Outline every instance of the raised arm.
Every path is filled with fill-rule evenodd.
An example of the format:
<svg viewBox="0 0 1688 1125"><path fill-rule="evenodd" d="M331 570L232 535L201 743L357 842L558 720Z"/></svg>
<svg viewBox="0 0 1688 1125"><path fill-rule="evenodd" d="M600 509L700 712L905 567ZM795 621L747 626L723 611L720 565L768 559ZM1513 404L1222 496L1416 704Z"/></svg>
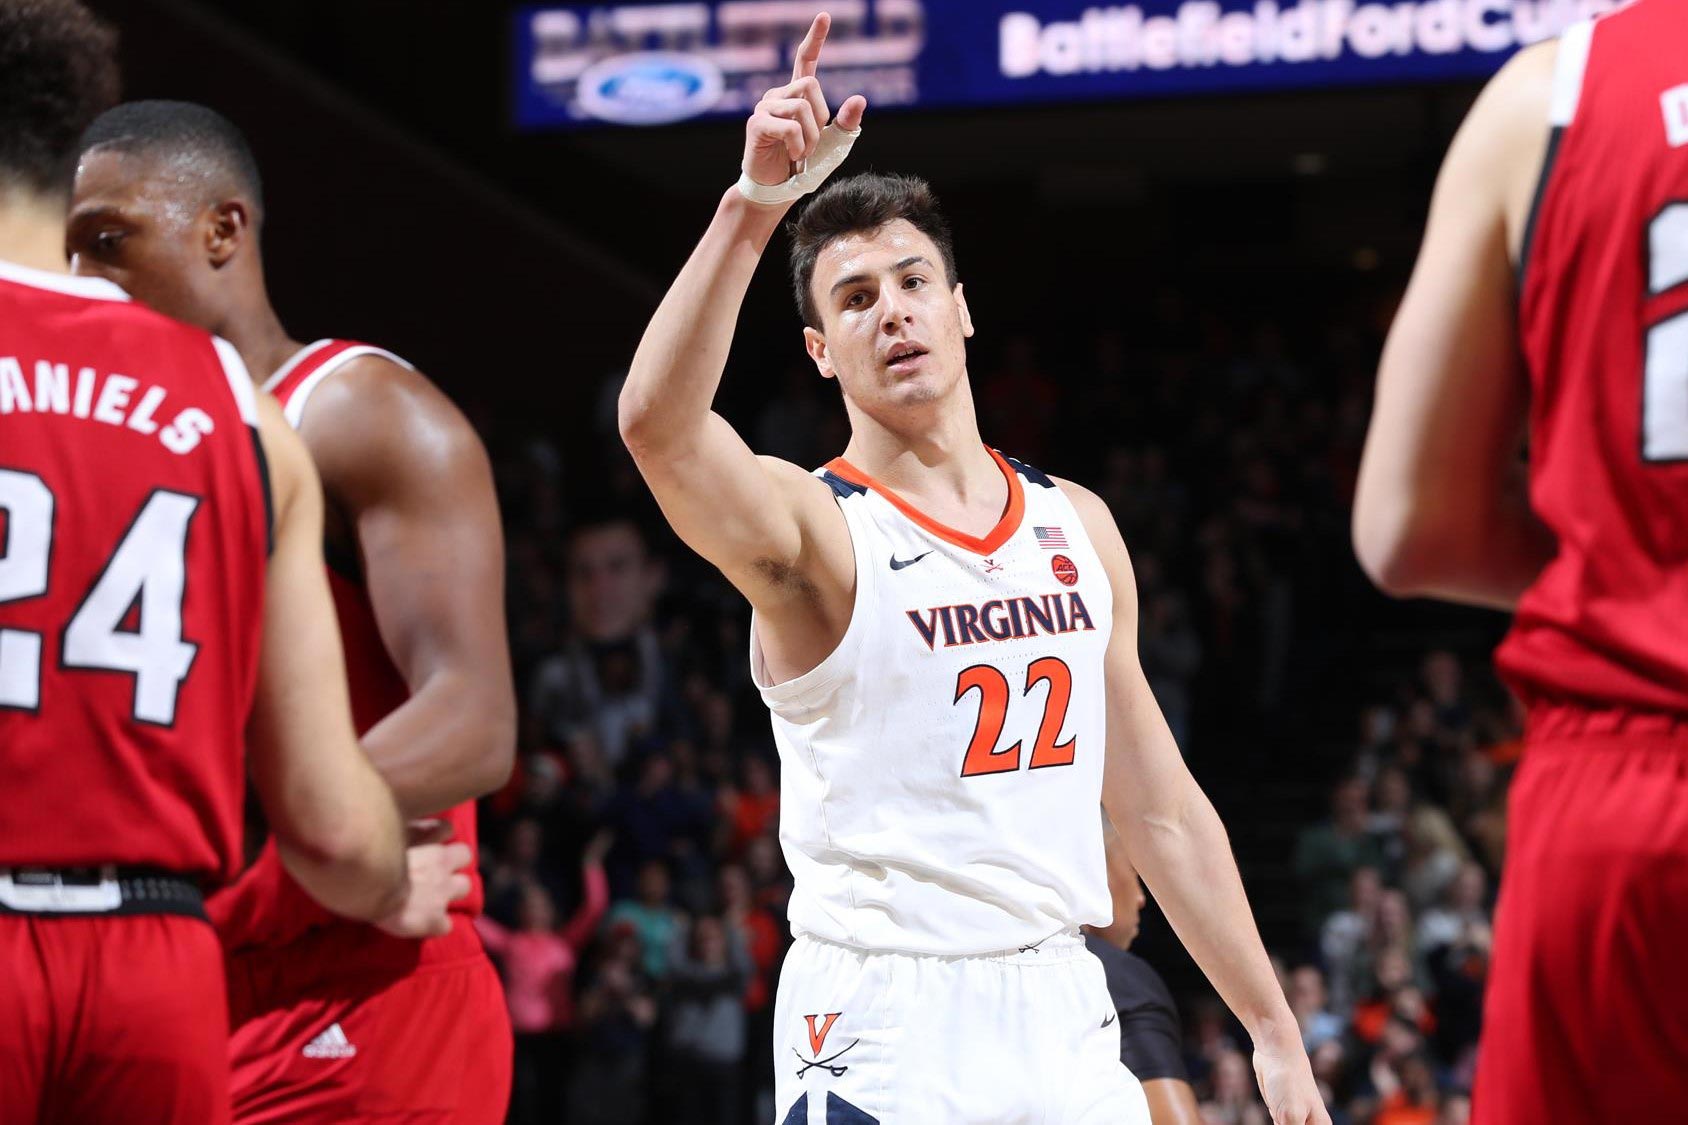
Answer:
<svg viewBox="0 0 1688 1125"><path fill-rule="evenodd" d="M641 341L620 398L619 419L623 438L676 533L691 547L716 566L760 609L774 608L794 571L809 571L814 561L808 526L833 507L828 490L792 464L757 456L712 406L722 378L743 298L768 242L792 203L754 203L735 186L725 193L708 228L658 308ZM814 72L831 22L824 13L816 19L798 52L791 84L768 91L748 121L743 170L755 183L782 184L814 152L830 114ZM841 106L836 125L848 132L859 128L866 101L856 96Z"/></svg>
<svg viewBox="0 0 1688 1125"><path fill-rule="evenodd" d="M1517 276L1514 266L1548 138L1548 104L1558 44L1548 43L1524 50L1501 71L1480 96L1450 147L1435 189L1422 252L1385 347L1357 490L1353 522L1354 547L1365 571L1383 590L1398 596L1426 596L1509 610L1552 555L1553 539L1529 510L1521 455L1529 394L1516 329Z"/></svg>
<svg viewBox="0 0 1688 1125"><path fill-rule="evenodd" d="M446 929L445 903L469 890L466 877L450 874L440 883L442 858L450 871L468 862L466 848L433 844L411 851L410 866L428 885L412 882L408 874L404 829L392 795L354 739L338 631L323 569L321 490L309 456L269 396L259 396L260 432L269 468L274 508L274 548L268 567L260 666L248 740L249 769L284 865L305 890L330 910L363 920L382 922L418 936Z"/></svg>
<svg viewBox="0 0 1688 1125"><path fill-rule="evenodd" d="M1102 803L1128 854L1188 951L1254 1040L1256 1074L1275 1125L1329 1125L1296 1024L1259 937L1224 827L1212 806L1187 769L1144 676L1137 655L1138 609L1135 582L1129 556L1106 504L1089 491L1062 480L1101 558L1114 591L1113 631L1106 657L1107 743Z"/></svg>
<svg viewBox="0 0 1688 1125"><path fill-rule="evenodd" d="M425 378L381 357L365 357L317 390L304 417L303 437L355 542L381 642L410 689L409 699L363 734L363 745L409 817L433 815L497 789L509 776L514 757L515 705L505 627L503 538L489 461L467 418Z"/></svg>

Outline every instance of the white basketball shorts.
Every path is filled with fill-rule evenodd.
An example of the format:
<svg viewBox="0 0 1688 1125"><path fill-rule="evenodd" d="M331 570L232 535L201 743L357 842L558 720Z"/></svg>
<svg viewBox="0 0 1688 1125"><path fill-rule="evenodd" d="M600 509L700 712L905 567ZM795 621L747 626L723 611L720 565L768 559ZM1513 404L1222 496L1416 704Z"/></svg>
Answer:
<svg viewBox="0 0 1688 1125"><path fill-rule="evenodd" d="M1051 937L1034 948L973 956L943 956L869 951L800 934L782 968L775 1009L776 1125L1150 1125L1142 1086L1120 1062L1120 1031L1101 965L1076 931Z"/></svg>

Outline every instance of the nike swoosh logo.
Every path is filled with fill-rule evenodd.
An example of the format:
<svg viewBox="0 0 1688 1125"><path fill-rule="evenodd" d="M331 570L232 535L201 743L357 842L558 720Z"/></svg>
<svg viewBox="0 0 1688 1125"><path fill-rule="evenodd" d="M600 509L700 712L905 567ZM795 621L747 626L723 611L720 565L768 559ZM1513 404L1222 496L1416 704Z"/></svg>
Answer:
<svg viewBox="0 0 1688 1125"><path fill-rule="evenodd" d="M1114 1023L1116 1019L1116 1015L1110 1015L1102 1022L1101 1027L1105 1028Z"/></svg>
<svg viewBox="0 0 1688 1125"><path fill-rule="evenodd" d="M893 555L890 561L890 566L893 571L897 571L913 565L917 563L933 552L929 551L910 559L900 560Z"/></svg>

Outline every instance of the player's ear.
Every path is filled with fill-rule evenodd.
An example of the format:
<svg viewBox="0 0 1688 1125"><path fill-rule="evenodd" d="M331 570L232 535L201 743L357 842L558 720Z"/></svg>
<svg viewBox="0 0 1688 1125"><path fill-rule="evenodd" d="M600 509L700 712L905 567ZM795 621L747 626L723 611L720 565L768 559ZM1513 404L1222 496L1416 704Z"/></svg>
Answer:
<svg viewBox="0 0 1688 1125"><path fill-rule="evenodd" d="M252 234L252 215L247 205L239 200L227 200L212 206L206 237L206 248L209 259L214 268L221 268L233 258Z"/></svg>
<svg viewBox="0 0 1688 1125"><path fill-rule="evenodd" d="M961 283L957 282L953 288L953 294L957 307L964 338L971 338L974 334L974 327Z"/></svg>
<svg viewBox="0 0 1688 1125"><path fill-rule="evenodd" d="M835 372L831 363L826 338L821 332L811 327L804 327L805 347L823 378L835 378Z"/></svg>

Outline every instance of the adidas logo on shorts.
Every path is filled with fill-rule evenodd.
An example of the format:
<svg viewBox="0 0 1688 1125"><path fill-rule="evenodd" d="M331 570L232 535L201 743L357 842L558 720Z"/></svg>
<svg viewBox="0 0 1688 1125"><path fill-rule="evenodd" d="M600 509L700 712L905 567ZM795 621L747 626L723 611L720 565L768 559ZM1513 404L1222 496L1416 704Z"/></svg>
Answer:
<svg viewBox="0 0 1688 1125"><path fill-rule="evenodd" d="M356 1054L357 1048L350 1043L339 1023L336 1022L304 1046L302 1052L305 1057L326 1059L349 1058Z"/></svg>

